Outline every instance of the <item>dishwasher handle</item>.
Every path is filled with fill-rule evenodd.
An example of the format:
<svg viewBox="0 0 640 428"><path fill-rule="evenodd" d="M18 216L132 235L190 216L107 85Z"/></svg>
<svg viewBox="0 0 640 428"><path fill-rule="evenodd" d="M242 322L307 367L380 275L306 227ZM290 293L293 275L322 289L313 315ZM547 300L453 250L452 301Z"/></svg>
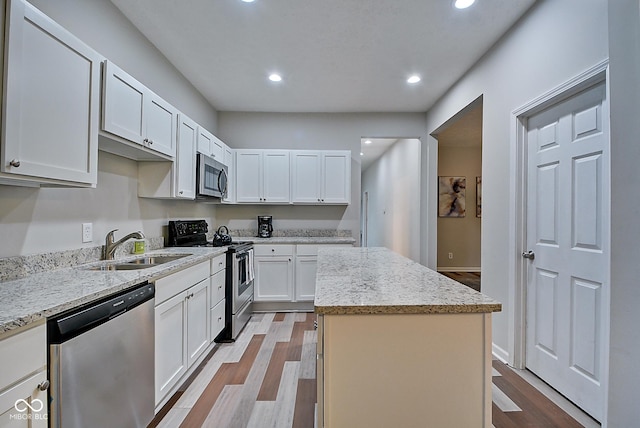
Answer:
<svg viewBox="0 0 640 428"><path fill-rule="evenodd" d="M153 283L144 282L124 292L93 302L71 311L62 314L49 320L49 331L50 343L62 343L120 315L153 298L155 294L155 287Z"/></svg>

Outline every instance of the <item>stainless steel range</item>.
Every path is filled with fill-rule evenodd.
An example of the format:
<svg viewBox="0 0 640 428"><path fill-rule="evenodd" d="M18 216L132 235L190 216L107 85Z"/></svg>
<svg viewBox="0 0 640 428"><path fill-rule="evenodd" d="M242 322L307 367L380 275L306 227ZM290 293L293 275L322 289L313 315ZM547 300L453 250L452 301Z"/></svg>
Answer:
<svg viewBox="0 0 640 428"><path fill-rule="evenodd" d="M233 242L227 246L226 259L225 290L225 329L215 338L215 342L233 342L249 320L252 314L252 304L254 296L254 258L252 242ZM205 220L178 220L169 222L169 246L189 247L196 246L215 246L213 242L207 240L208 225Z"/></svg>

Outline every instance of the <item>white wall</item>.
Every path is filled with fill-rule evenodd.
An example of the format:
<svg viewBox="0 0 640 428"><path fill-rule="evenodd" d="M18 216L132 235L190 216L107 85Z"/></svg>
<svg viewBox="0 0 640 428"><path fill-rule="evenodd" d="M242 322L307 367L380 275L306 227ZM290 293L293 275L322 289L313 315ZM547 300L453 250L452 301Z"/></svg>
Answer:
<svg viewBox="0 0 640 428"><path fill-rule="evenodd" d="M509 252L510 244L515 239L509 228L509 213L515 199L510 193L511 152L515 144L512 111L604 60L608 57L607 0L543 0L536 4L524 18L452 88L441 99L427 114L427 132L432 133L452 116L479 97L483 95L483 146L482 281L482 291L503 303L503 311L493 316L493 341L507 359L513 358L513 284L508 280L509 265L514 263L519 254ZM424 245L434 248L436 228L436 172L434 154L437 150L435 138L430 137L424 142L427 146L423 153L423 164L428 165L426 181L430 185L423 195L427 202L424 215L428 224L422 238ZM435 266L435 251L431 250L423 261L431 267Z"/></svg>
<svg viewBox="0 0 640 428"><path fill-rule="evenodd" d="M0 257L6 257L100 245L109 230L119 228L118 237L131 231L141 229L148 236L160 236L169 219L180 218L205 218L211 222L215 220L215 206L181 201L180 202L137 199L137 166L135 162L99 151L97 189L44 188L38 189L0 185ZM108 0L33 0L33 4L97 51L113 61L191 117L213 130L216 124L216 111L119 12ZM94 242L86 245L81 243L81 226L82 222L92 222L94 226Z"/></svg>
<svg viewBox="0 0 640 428"><path fill-rule="evenodd" d="M414 113L387 114L381 113L328 114L316 113L305 114L281 113L264 113L218 112L218 134L228 145L234 148L352 150L352 182L351 203L348 207L314 206L310 207L298 206L219 206L215 216L220 224L229 224L231 228L255 228L256 215L274 215L274 228L286 229L299 228L343 229L352 231L352 236L359 241L360 215L361 164L359 157L361 137L409 137L424 138L424 114Z"/></svg>
<svg viewBox="0 0 640 428"><path fill-rule="evenodd" d="M361 194L367 191L369 195L368 224L368 247L384 246L404 256L419 262L420 258L420 167L420 140L414 139L401 139L392 146L362 174L362 187Z"/></svg>
<svg viewBox="0 0 640 428"><path fill-rule="evenodd" d="M639 283L640 271L638 244L640 240L640 229L637 225L640 214L637 198L629 195L637 195L640 188L640 175L637 170L640 159L640 145L637 140L640 133L640 37L640 2L636 0L609 0L610 93L611 123L611 207L611 315L608 427L626 427L637 426L640 419L640 407L637 399L640 395L640 371L638 367L638 356L640 352L640 287Z"/></svg>

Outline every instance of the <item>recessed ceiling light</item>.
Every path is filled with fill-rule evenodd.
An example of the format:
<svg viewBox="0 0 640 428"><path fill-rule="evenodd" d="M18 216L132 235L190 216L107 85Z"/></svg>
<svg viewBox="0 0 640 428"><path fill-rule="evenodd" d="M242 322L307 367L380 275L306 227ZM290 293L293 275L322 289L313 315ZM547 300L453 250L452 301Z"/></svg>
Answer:
<svg viewBox="0 0 640 428"><path fill-rule="evenodd" d="M421 80L420 76L416 75L412 75L407 79L407 83L414 84L420 82Z"/></svg>
<svg viewBox="0 0 640 428"><path fill-rule="evenodd" d="M364 153L362 152L360 152L360 156L364 156Z"/></svg>
<svg viewBox="0 0 640 428"><path fill-rule="evenodd" d="M370 140L366 140L364 143L368 145L372 143L372 141Z"/></svg>
<svg viewBox="0 0 640 428"><path fill-rule="evenodd" d="M279 74L275 73L273 73L269 75L269 80L271 80L273 82L279 82L283 79L282 78Z"/></svg>
<svg viewBox="0 0 640 428"><path fill-rule="evenodd" d="M464 9L470 7L473 3L474 5L475 0L455 0L454 5L457 9Z"/></svg>
<svg viewBox="0 0 640 428"><path fill-rule="evenodd" d="M254 0L241 0L244 2L249 3L254 2Z"/></svg>

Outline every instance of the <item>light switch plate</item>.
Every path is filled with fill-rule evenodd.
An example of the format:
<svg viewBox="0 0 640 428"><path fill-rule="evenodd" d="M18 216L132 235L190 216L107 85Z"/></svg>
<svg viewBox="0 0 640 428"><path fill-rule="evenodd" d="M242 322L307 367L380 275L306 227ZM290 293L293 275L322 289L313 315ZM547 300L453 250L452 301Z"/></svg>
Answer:
<svg viewBox="0 0 640 428"><path fill-rule="evenodd" d="M92 223L83 223L82 226L82 242L85 243L92 242L93 238Z"/></svg>

